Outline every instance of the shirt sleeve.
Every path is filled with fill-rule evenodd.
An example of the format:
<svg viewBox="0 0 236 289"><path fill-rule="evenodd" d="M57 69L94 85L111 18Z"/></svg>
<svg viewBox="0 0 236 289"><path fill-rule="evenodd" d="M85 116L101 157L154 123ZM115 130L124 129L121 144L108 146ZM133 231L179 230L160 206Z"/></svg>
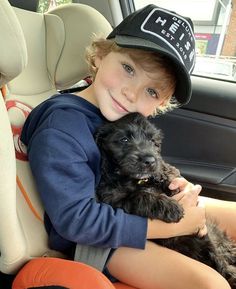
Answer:
<svg viewBox="0 0 236 289"><path fill-rule="evenodd" d="M77 243L95 246L116 248L122 246L138 248L142 249L145 245L147 229L147 219L138 216L127 214L121 209L114 209L109 205L102 203L97 203L95 199L95 177L93 171L89 166L87 156L78 141L64 132L51 128L47 128L37 133L31 140L30 146L28 150L28 155L32 171L47 214L56 232L65 239Z"/></svg>

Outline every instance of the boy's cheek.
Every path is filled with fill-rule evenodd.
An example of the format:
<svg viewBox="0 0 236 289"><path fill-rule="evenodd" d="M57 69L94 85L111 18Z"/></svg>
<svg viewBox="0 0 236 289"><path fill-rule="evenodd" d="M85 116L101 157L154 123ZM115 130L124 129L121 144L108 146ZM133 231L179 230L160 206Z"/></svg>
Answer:
<svg viewBox="0 0 236 289"><path fill-rule="evenodd" d="M108 87L115 87L120 88L122 87L120 86L125 84L125 82L122 76L118 73L114 71L113 72L104 74L102 80L103 80L103 84Z"/></svg>

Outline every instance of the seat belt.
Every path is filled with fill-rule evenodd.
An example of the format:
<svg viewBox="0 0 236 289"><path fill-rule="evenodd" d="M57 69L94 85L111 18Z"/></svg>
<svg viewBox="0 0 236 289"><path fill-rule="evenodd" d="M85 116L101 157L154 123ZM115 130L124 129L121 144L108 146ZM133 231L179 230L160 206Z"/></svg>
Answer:
<svg viewBox="0 0 236 289"><path fill-rule="evenodd" d="M84 245L77 244L74 256L74 260L80 262L84 263L93 267L102 272L106 264L111 248L106 248L96 247Z"/></svg>

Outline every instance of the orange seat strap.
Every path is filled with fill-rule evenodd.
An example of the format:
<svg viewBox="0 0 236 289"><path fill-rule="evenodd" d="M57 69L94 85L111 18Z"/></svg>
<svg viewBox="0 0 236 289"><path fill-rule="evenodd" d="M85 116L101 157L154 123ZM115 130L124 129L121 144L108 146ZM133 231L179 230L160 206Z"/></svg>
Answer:
<svg viewBox="0 0 236 289"><path fill-rule="evenodd" d="M42 218L41 217L37 211L34 207L27 193L18 176L17 174L16 178L16 182L25 200L31 211L37 219L41 222L43 222ZM6 86L4 86L0 88L3 97L5 100L6 92Z"/></svg>

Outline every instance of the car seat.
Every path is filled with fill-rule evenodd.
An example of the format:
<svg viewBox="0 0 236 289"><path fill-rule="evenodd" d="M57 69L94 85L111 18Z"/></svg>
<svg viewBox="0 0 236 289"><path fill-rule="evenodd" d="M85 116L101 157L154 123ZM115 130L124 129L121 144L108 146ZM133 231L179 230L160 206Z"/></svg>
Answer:
<svg viewBox="0 0 236 289"><path fill-rule="evenodd" d="M61 90L67 89L88 75L87 67L84 56L85 48L90 42L93 34L102 34L107 35L111 30L111 26L101 14L91 7L81 4L68 4L60 6L45 14L41 14L17 8L12 8L7 0L0 0L0 30L1 34L0 55L0 85L2 97L0 97L0 113L1 117L0 128L1 139L0 146L0 156L2 168L0 175L0 271L7 274L18 274L12 288L26 288L27 277L32 277L30 287L38 287L34 284L40 285L37 281L45 283L46 281L41 278L40 272L45 272L43 269L53 266L57 276L61 275L66 267L80 270L78 263L61 259L62 255L48 248L48 239L43 222L44 209L34 183L27 159L26 149L21 142L19 138L24 121L32 109L41 102ZM33 267L35 271L39 279L31 273ZM116 283L119 288L123 288L121 283ZM109 283L106 288L114 288ZM70 285L74 288L83 288Z"/></svg>
<svg viewBox="0 0 236 289"><path fill-rule="evenodd" d="M10 124L5 104L3 99L0 94L0 113L1 117L0 126L0 156L2 169L0 171L0 247L0 271L8 273L14 271L15 265L17 268L19 259L18 257L22 248L21 233L21 229L16 210L16 165L14 148ZM7 1L0 1L0 35L1 39L0 50L0 88L21 73L22 70L26 67L27 61L27 53L26 44L21 27L17 18ZM2 95L7 90L2 90Z"/></svg>

